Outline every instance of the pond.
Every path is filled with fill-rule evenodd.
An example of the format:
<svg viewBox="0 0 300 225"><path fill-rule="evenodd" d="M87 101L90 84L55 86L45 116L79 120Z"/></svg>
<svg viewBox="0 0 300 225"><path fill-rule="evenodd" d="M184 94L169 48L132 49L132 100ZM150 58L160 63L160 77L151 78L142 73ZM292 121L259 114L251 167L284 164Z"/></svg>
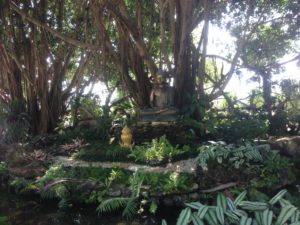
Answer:
<svg viewBox="0 0 300 225"><path fill-rule="evenodd" d="M76 205L66 211L59 210L55 201L46 201L39 198L17 196L5 187L0 187L0 216L6 216L12 225L103 225L152 225L161 224L161 219L166 217L170 224L175 224L174 211L178 211L178 209L161 209L159 215L153 216L144 216L130 221L125 219L119 214L112 214L98 215L95 209L95 206L87 205Z"/></svg>

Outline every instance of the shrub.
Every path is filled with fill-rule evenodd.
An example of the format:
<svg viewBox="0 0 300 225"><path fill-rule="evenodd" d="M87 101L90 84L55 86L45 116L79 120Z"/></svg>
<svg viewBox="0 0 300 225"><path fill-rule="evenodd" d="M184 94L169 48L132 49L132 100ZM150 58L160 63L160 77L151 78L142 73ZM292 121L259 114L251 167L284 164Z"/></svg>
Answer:
<svg viewBox="0 0 300 225"><path fill-rule="evenodd" d="M185 147L181 149L177 146L172 146L170 142L167 139L165 135L161 137L156 139L153 139L151 143L147 143L143 146L135 146L131 153L130 152L129 157L134 159L137 162L141 163L145 162L150 164L154 164L156 165L170 161L175 157L179 155L181 155L189 151L189 147Z"/></svg>
<svg viewBox="0 0 300 225"><path fill-rule="evenodd" d="M224 173L230 176L234 173L240 174L242 179L254 178L253 176L260 178L251 184L254 186L260 188L265 187L269 188L275 185L285 185L289 182L295 181L294 168L294 164L287 158L278 154L278 152L271 150L269 145L254 145L248 142L241 145L232 145L234 144L227 145L222 142L213 142L209 145L203 145L198 148L199 152L198 161L201 172L207 171L207 173L212 172L216 174L213 175L219 176ZM220 172L220 165L222 169Z"/></svg>

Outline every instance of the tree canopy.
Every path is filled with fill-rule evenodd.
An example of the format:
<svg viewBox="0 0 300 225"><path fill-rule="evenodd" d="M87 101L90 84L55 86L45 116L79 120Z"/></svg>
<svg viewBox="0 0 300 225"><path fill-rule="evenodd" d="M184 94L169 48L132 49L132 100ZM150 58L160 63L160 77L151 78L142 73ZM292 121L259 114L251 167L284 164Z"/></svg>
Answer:
<svg viewBox="0 0 300 225"><path fill-rule="evenodd" d="M151 78L155 77L157 69L165 69L173 78L176 105L181 111L191 110L191 105L197 105L189 114L197 120L203 119L203 111L209 107L209 103L225 94L224 90L230 81L243 68L253 71L256 77L263 79L263 91L264 107L271 118L272 102L271 98L272 74L279 72L284 64L280 59L288 53L297 52L295 44L299 37L300 9L299 1L293 0L245 0L241 1L209 0L85 0L81 1L61 0L1 0L0 5L0 94L3 101L19 101L18 112L27 112L31 121L31 129L33 133L44 133L53 131L62 117L67 113L71 97L80 96L88 84L103 81L111 92L117 88L130 97L134 105L139 108L150 107ZM214 34L209 30L213 25L227 30L235 40L233 49L223 46L225 54L221 55L210 55L208 41ZM291 60L300 60L298 55Z"/></svg>

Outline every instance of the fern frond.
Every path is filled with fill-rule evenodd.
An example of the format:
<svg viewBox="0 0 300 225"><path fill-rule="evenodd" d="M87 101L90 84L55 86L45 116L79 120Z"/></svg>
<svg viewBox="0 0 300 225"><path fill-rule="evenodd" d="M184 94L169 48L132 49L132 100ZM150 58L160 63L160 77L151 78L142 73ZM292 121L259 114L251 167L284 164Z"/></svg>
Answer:
<svg viewBox="0 0 300 225"><path fill-rule="evenodd" d="M137 198L130 198L130 200L128 201L126 206L123 211L122 216L127 217L125 218L130 219L136 214L137 214L138 209L138 205Z"/></svg>
<svg viewBox="0 0 300 225"><path fill-rule="evenodd" d="M104 201L98 206L96 210L100 212L109 212L122 208L126 206L130 199L131 198L123 197L119 197L115 198L111 198Z"/></svg>

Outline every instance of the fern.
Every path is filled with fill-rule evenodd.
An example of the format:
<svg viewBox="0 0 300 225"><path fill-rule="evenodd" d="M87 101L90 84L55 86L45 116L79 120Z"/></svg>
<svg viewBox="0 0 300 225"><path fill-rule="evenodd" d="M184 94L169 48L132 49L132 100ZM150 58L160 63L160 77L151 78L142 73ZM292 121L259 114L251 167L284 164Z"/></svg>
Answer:
<svg viewBox="0 0 300 225"><path fill-rule="evenodd" d="M141 173L138 171L136 171L132 176L130 180L132 195L132 197L139 197L140 193L140 190L144 180L145 175Z"/></svg>
<svg viewBox="0 0 300 225"><path fill-rule="evenodd" d="M245 164L250 163L255 163L263 161L263 157L260 151L260 146L256 146L246 142L245 144L237 147L233 145L226 145L221 142L214 142L209 145L202 146L198 149L200 153L198 157L199 161L199 165L203 170L207 170L207 164L209 160L215 160L220 164L224 163L228 163L238 169Z"/></svg>
<svg viewBox="0 0 300 225"><path fill-rule="evenodd" d="M136 171L132 176L130 180L131 186L131 192L132 192L130 197L123 197L111 198L104 201L97 207L97 211L102 212L109 212L114 211L121 208L124 208L122 215L123 216L127 218L131 218L137 213L138 209L138 201L140 194L140 190L144 179L144 175Z"/></svg>
<svg viewBox="0 0 300 225"><path fill-rule="evenodd" d="M112 198L105 200L97 207L97 211L101 212L111 212L124 207L127 205L130 199L131 198L125 197L119 197L115 198Z"/></svg>
<svg viewBox="0 0 300 225"><path fill-rule="evenodd" d="M138 210L138 204L137 200L139 199L135 198L130 198L127 203L126 206L123 211L122 216L127 218L128 219L132 218L137 212Z"/></svg>

